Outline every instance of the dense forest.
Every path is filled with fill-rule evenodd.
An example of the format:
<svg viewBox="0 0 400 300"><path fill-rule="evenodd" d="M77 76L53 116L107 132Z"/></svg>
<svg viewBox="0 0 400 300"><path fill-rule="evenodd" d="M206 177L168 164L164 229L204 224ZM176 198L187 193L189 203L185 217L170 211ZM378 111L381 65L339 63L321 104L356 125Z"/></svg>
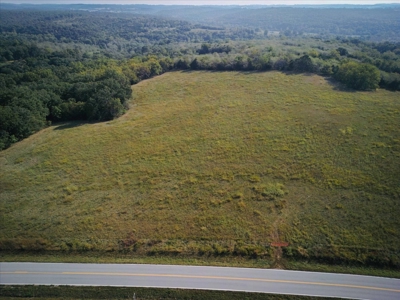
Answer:
<svg viewBox="0 0 400 300"><path fill-rule="evenodd" d="M82 4L65 6L55 5L25 5L26 8L37 10L43 9L55 11L62 9L75 10L93 12L124 13L148 15L158 17L171 18L175 20L184 20L207 27L226 28L236 28L240 30L244 28L251 30L246 35L272 34L277 31L282 32L289 36L304 35L321 35L328 36L332 35L349 36L372 41L399 41L400 21L400 6L395 4L377 5L357 5L291 6L205 6L200 7L179 5L170 6L160 5L87 5ZM5 9L21 9L20 6L4 4Z"/></svg>
<svg viewBox="0 0 400 300"><path fill-rule="evenodd" d="M348 35L375 35L384 30L389 38L393 32L399 32L399 8L387 9L352 10L350 15L341 13L339 18L333 19L341 24L338 28L352 28L353 33L330 28L329 21L325 27L317 25L336 8L317 11L319 17L294 29L290 22L301 23L301 18L306 18L312 8L301 10L305 14L296 14L297 18L292 18L291 9L285 8L286 21L276 21L283 8L277 8L274 18L263 18L273 10L267 8L246 10L246 14L222 20L219 24L212 22L213 27L169 17L180 17L178 7L168 12L152 10L146 15L98 11L54 10L0 10L0 149L4 149L53 122L73 120L104 121L118 117L128 109L128 101L131 96L130 85L173 69L178 70L259 71L278 70L286 72L306 72L330 76L353 90L373 90L379 87L395 91L400 89L400 42L373 42ZM238 7L222 10L208 8L210 18L224 12L226 17L237 12ZM268 21L268 27L257 23L257 15ZM377 24L371 23L367 26L360 20L371 20L371 14ZM144 13L147 7L138 5L137 10ZM203 8L199 11L204 14L207 9ZM355 32L362 27L364 32Z"/></svg>
<svg viewBox="0 0 400 300"><path fill-rule="evenodd" d="M126 13L147 15L170 18L187 21L207 26L247 28L257 34L267 32L281 31L290 36L308 34L349 36L376 41L399 41L400 21L400 6L395 4L377 5L334 5L312 6L308 5L300 6L264 6L260 5L244 6L201 6L175 5L171 6L159 5L112 5L102 4L92 5L78 4L65 6L55 5L24 5L25 8L37 10L44 9L53 11L63 9L95 12ZM21 6L4 4L5 9L21 9Z"/></svg>

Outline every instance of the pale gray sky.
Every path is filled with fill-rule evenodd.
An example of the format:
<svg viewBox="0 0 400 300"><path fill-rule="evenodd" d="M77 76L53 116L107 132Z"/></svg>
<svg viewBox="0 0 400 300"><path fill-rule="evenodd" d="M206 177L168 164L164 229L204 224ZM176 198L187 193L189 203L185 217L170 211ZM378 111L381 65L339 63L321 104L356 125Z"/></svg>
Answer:
<svg viewBox="0 0 400 300"><path fill-rule="evenodd" d="M53 4L83 3L94 4L152 4L177 5L175 4L184 5L251 5L255 4L262 5L276 5L283 4L287 5L304 4L322 5L325 4L370 4L393 3L400 3L400 0L0 0L2 3L16 3Z"/></svg>

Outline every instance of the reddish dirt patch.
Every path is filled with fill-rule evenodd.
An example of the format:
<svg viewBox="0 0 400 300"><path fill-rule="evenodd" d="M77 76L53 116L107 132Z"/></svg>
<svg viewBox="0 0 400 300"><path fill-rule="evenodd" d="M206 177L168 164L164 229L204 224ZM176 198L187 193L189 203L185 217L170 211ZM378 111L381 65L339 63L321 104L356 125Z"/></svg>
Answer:
<svg viewBox="0 0 400 300"><path fill-rule="evenodd" d="M289 246L289 243L287 242L272 242L270 245L270 246L275 247L285 247Z"/></svg>

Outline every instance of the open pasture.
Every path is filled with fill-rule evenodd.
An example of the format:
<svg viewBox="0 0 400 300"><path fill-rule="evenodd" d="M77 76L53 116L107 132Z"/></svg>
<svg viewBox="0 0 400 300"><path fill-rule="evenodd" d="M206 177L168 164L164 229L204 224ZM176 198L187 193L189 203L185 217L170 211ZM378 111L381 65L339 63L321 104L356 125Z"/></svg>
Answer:
<svg viewBox="0 0 400 300"><path fill-rule="evenodd" d="M319 257L332 260L385 263L398 266L400 259L400 93L381 90L370 92L356 92L345 89L317 75L287 74L276 72L171 72L133 86L133 97L130 110L117 120L103 123L73 123L57 124L39 132L0 153L0 212L3 217L0 227L0 245L2 249L18 249L128 251L151 254L210 255L248 255L280 258L275 250L266 246L272 242L289 242L290 246L284 249L284 255L298 257Z"/></svg>

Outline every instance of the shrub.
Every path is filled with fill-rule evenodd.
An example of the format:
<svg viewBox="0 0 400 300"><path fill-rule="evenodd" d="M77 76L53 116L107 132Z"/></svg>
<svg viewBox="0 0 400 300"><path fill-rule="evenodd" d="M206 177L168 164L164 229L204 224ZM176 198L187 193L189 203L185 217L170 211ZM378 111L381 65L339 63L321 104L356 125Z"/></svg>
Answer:
<svg viewBox="0 0 400 300"><path fill-rule="evenodd" d="M284 187L284 185L279 183L270 183L264 188L262 192L261 191L262 196L266 197L272 200L276 199L278 197L282 197L285 193L283 189Z"/></svg>

